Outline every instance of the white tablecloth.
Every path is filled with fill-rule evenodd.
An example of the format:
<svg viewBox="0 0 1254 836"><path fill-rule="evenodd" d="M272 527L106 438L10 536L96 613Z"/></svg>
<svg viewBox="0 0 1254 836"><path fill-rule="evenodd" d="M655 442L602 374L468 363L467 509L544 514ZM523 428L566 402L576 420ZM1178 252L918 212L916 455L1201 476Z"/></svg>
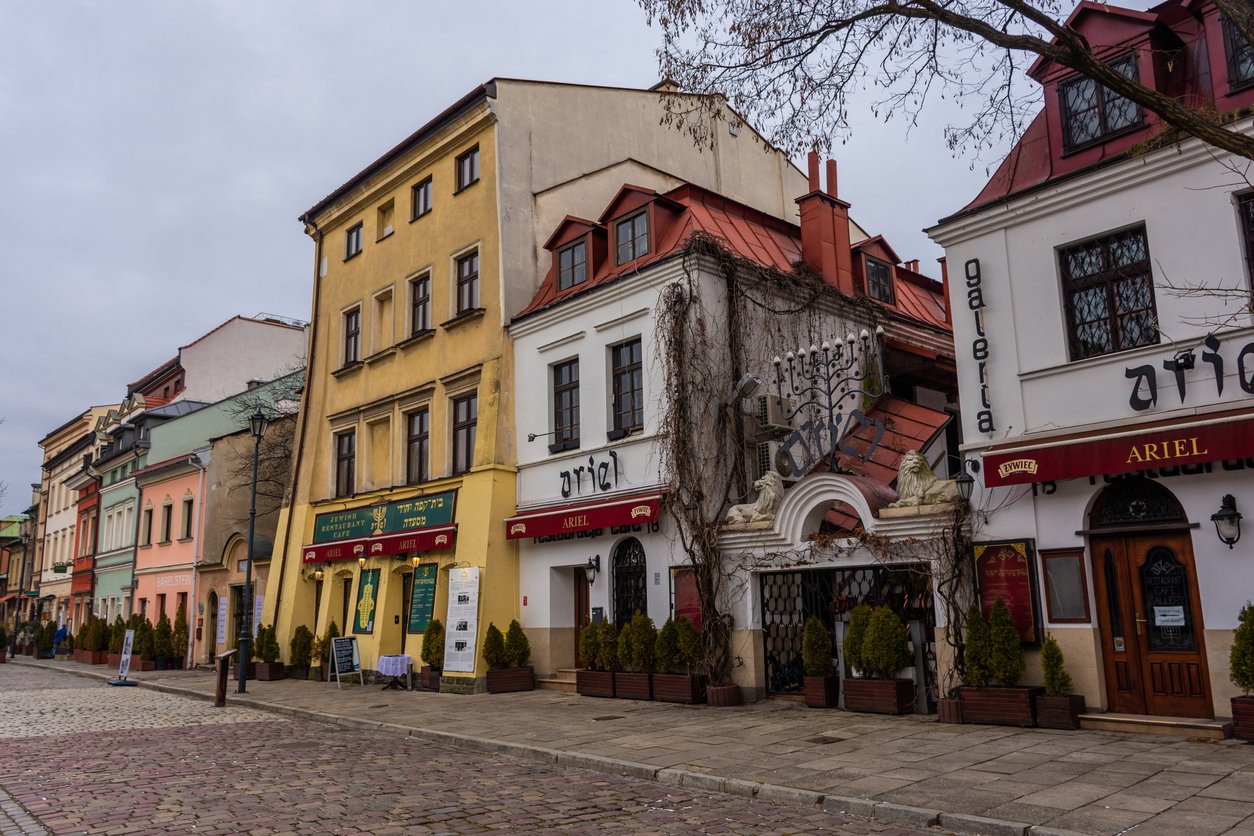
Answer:
<svg viewBox="0 0 1254 836"><path fill-rule="evenodd" d="M380 656L378 660L378 670L381 675L397 677L405 675L409 673L412 663L412 656L405 654L398 655L388 655Z"/></svg>

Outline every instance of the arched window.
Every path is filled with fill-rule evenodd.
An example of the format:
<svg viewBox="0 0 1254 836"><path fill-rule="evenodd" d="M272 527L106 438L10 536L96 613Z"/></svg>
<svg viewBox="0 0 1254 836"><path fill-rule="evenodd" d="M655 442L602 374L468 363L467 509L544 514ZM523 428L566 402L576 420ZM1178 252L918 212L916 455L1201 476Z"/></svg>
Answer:
<svg viewBox="0 0 1254 836"><path fill-rule="evenodd" d="M636 611L647 612L646 559L644 550L639 540L635 538L627 538L615 548L612 559L613 575L614 620L619 627L629 621Z"/></svg>

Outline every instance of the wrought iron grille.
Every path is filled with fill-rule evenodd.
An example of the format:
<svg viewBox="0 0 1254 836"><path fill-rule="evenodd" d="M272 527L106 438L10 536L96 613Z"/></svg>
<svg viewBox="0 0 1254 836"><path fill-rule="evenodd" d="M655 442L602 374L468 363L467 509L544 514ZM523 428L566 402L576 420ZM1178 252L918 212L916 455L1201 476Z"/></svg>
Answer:
<svg viewBox="0 0 1254 836"><path fill-rule="evenodd" d="M1156 482L1142 477L1127 477L1116 481L1105 488L1095 504L1091 517L1092 527L1114 526L1155 522L1183 522L1187 520L1183 507L1169 490Z"/></svg>
<svg viewBox="0 0 1254 836"><path fill-rule="evenodd" d="M637 610L647 613L646 558L642 544L635 538L628 538L617 546L613 554L613 574L614 616L616 625L621 626L630 620Z"/></svg>

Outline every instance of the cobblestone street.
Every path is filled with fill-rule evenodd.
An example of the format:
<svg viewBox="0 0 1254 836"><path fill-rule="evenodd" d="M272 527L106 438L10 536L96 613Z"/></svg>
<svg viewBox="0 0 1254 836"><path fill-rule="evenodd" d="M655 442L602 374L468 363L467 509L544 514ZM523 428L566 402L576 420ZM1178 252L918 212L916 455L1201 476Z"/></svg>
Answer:
<svg viewBox="0 0 1254 836"><path fill-rule="evenodd" d="M789 833L816 832L900 834L914 832L825 813L716 794L695 793L646 781L537 764L505 756L454 751L412 739L287 720L246 708L213 709L209 704L139 688L113 688L94 681L15 664L0 665L0 697L5 705L0 733L0 833L140 833L462 833L488 830L641 833Z"/></svg>

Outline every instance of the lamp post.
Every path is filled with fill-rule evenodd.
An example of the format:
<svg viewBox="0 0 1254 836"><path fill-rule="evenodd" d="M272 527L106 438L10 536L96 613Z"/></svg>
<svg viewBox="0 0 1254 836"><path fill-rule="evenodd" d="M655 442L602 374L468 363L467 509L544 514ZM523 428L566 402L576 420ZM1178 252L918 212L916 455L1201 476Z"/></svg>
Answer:
<svg viewBox="0 0 1254 836"><path fill-rule="evenodd" d="M254 540L256 509L256 501L260 443L268 427L268 417L259 409L250 417L250 428L254 441L251 490L244 595L244 613L241 622L242 635L238 638L240 643L237 693L244 694L246 690L247 667L251 652L252 626L252 569L254 557Z"/></svg>

